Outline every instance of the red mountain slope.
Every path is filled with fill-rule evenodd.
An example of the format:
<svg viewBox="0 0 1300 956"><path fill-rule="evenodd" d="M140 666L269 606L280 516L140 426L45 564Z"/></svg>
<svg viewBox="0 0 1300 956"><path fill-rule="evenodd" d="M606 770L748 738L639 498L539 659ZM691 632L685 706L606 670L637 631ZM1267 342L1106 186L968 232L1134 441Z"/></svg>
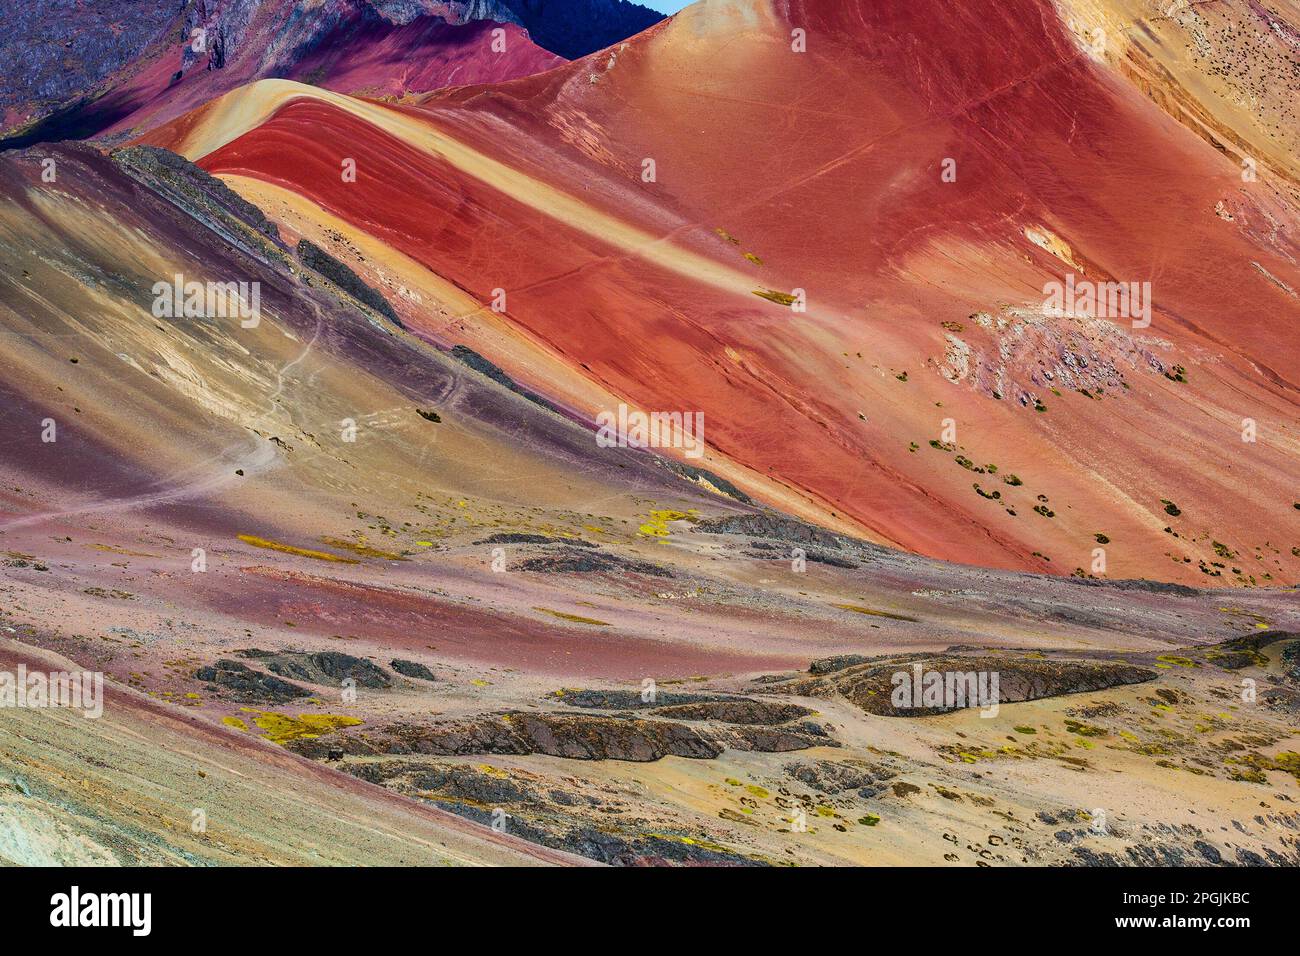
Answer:
<svg viewBox="0 0 1300 956"><path fill-rule="evenodd" d="M1296 488L1299 300L1292 184L1266 174L1244 182L1238 164L1169 116L1081 46L1049 2L756 2L699 4L629 42L561 69L507 84L435 94L418 107L388 108L275 83L245 88L150 137L196 158L299 232L322 210L368 253L364 263L415 327L441 342L490 342L509 371L588 417L620 400L646 410L702 410L706 417L707 465L770 503L931 556L1006 567L1091 574L1101 545L1109 575L1263 583L1300 577L1300 494ZM1046 282L1150 283L1150 326L1125 315L1060 315L1047 308ZM755 293L806 294L804 314ZM397 296L418 279L435 284L442 298ZM362 176L341 186L342 157L356 157ZM503 317L486 310L497 288L508 293Z"/></svg>

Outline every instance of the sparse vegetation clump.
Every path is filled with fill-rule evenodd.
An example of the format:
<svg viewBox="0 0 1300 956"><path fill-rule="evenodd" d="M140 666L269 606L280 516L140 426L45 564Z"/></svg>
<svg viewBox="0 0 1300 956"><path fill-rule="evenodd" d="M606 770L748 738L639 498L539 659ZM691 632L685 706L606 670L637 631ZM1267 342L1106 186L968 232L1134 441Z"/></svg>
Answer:
<svg viewBox="0 0 1300 956"><path fill-rule="evenodd" d="M1213 550L1219 557L1230 560L1238 557L1237 553L1233 551L1226 545L1216 540L1211 542Z"/></svg>
<svg viewBox="0 0 1300 956"><path fill-rule="evenodd" d="M1065 723L1065 727L1068 732L1084 737L1096 737L1105 736L1109 733L1106 729L1095 725L1091 725L1075 719L1066 719Z"/></svg>

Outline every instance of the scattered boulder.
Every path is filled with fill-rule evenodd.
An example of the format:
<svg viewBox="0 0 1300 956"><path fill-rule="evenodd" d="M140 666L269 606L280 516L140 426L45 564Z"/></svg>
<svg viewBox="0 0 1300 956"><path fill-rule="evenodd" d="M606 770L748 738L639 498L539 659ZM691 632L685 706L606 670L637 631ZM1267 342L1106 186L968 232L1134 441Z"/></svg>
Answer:
<svg viewBox="0 0 1300 956"><path fill-rule="evenodd" d="M428 681L436 681L435 675L427 666L417 662L401 659L394 659L390 661L390 665L395 672L405 677Z"/></svg>
<svg viewBox="0 0 1300 956"><path fill-rule="evenodd" d="M832 795L851 790L859 791L859 796L872 797L882 791L886 782L896 777L896 773L891 769L882 765L875 765L859 760L848 760L841 762L826 760L818 760L806 763L789 763L783 769L788 776L819 792Z"/></svg>

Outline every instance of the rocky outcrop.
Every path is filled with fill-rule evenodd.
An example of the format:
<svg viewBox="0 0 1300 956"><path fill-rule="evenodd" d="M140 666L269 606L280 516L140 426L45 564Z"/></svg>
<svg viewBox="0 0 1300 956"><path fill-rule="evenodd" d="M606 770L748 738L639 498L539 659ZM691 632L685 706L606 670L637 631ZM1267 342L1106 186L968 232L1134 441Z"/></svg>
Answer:
<svg viewBox="0 0 1300 956"><path fill-rule="evenodd" d="M308 757L323 759L332 747L354 756L458 755L496 754L517 755L541 754L579 760L617 760L648 763L670 755L694 759L714 759L726 749L765 752L787 752L817 746L838 746L818 728L801 726L775 727L713 725L696 727L670 720L644 719L630 716L526 712L513 712L429 723L400 722L354 734L333 736L328 745L313 739L294 740L289 746Z"/></svg>
<svg viewBox="0 0 1300 956"><path fill-rule="evenodd" d="M530 74L617 43L661 20L661 14L622 0L212 0L184 4L148 0L97 0L95 4L10 5L0 43L0 57L8 67L0 76L0 133L14 133L13 146L96 136L185 86L200 85L208 95L177 97L177 103L191 105L262 77L294 77L318 83L355 62L363 70L384 59L386 46L403 46L411 64L464 52L461 61L418 81L419 65L386 70L416 81L420 93L446 84L508 79ZM507 25L518 53L511 57L476 58L476 50L458 50L458 31L479 39L488 23ZM166 80L140 80L149 73L164 75ZM167 120L177 111L167 108L160 119ZM361 56L369 49L380 50L380 56Z"/></svg>
<svg viewBox="0 0 1300 956"><path fill-rule="evenodd" d="M843 551L850 545L849 540L806 522L776 514L760 513L758 514L734 515L698 521L693 528L695 532L712 534L741 535L799 545L812 545L833 551Z"/></svg>
<svg viewBox="0 0 1300 956"><path fill-rule="evenodd" d="M1137 665L1093 661L977 656L928 655L924 654L855 663L777 683L765 684L765 690L815 697L843 697L870 714L894 717L924 717L966 708L1014 703L1099 690L1153 680L1157 672Z"/></svg>
<svg viewBox="0 0 1300 956"><path fill-rule="evenodd" d="M351 756L406 755L542 754L585 760L615 759L640 762L657 760L670 754L697 759L711 759L722 752L722 746L683 724L608 717L523 713L516 712L426 724L395 723L380 729L333 739L332 744ZM318 758L324 755L323 745L315 741L294 742L299 753Z"/></svg>
<svg viewBox="0 0 1300 956"><path fill-rule="evenodd" d="M539 406L552 411L557 411L554 405L535 393L521 387L497 365L465 345L456 344L450 351L451 356L473 370Z"/></svg>
<svg viewBox="0 0 1300 956"><path fill-rule="evenodd" d="M195 673L196 678L209 684L214 692L227 699L243 703L274 704L287 703L296 699L311 696L312 692L304 688L274 676L255 670L240 662L227 659L219 659L212 665L199 668Z"/></svg>
<svg viewBox="0 0 1300 956"><path fill-rule="evenodd" d="M233 242L258 254L280 255L285 248L280 239L278 228L266 218L263 212L199 166L166 149L152 146L131 146L114 151L111 155L114 162L135 179L170 201L180 209ZM247 240L251 237L240 233L251 233L252 243Z"/></svg>
<svg viewBox="0 0 1300 956"><path fill-rule="evenodd" d="M515 544L528 544L561 545L588 548L597 548L597 544L574 538L561 538L529 533L505 532L500 532L483 539L473 542L478 545Z"/></svg>
<svg viewBox="0 0 1300 956"><path fill-rule="evenodd" d="M746 699L727 695L656 690L652 693L633 690L609 689L566 689L550 694L549 698L569 706L613 711L624 710L638 710L697 703Z"/></svg>
<svg viewBox="0 0 1300 956"><path fill-rule="evenodd" d="M403 759L381 761L349 762L342 769L359 778L409 796L434 802L437 806L536 843L584 856L605 864L619 866L672 865L755 866L765 863L716 843L695 831L668 824L659 832L646 832L642 815L623 814L626 804L619 798L556 785L557 781L544 779L529 771L515 772L483 765L471 766L436 760ZM574 786L581 782L569 776L565 782Z"/></svg>
<svg viewBox="0 0 1300 956"><path fill-rule="evenodd" d="M396 312L381 293L361 280L353 270L306 238L299 240L296 253L303 265L321 275L354 299L386 318L399 327L404 327Z"/></svg>
<svg viewBox="0 0 1300 956"><path fill-rule="evenodd" d="M656 716L687 721L706 721L710 720L739 725L776 725L788 723L811 715L812 711L802 705L747 699L737 699L692 703L685 703L655 708L653 712Z"/></svg>
<svg viewBox="0 0 1300 956"><path fill-rule="evenodd" d="M658 463L680 477L695 484L703 486L745 504L753 504L752 499L734 484L711 471L667 458L656 458Z"/></svg>
<svg viewBox="0 0 1300 956"><path fill-rule="evenodd" d="M713 721L736 725L760 725L773 726L785 724L811 716L814 712L803 706L781 701L769 701L745 696L655 691L652 696L638 691L584 689L555 692L550 698L571 706L612 711L643 711L657 717L688 721Z"/></svg>
<svg viewBox="0 0 1300 956"><path fill-rule="evenodd" d="M653 563L624 558L608 553L582 550L565 546L552 553L526 559L518 564L518 570L546 573L611 573L620 571L651 576L668 578L676 576L669 570Z"/></svg>
<svg viewBox="0 0 1300 956"><path fill-rule="evenodd" d="M836 656L815 660L810 664L809 673L816 675L823 675L833 673L855 665L866 663L873 658L862 655L849 654Z"/></svg>
<svg viewBox="0 0 1300 956"><path fill-rule="evenodd" d="M272 672L285 677L321 685L336 686L345 679L354 680L357 686L374 689L385 689L392 686L392 678L385 670L368 660L339 652L275 652L251 649L240 652L241 656L256 660Z"/></svg>

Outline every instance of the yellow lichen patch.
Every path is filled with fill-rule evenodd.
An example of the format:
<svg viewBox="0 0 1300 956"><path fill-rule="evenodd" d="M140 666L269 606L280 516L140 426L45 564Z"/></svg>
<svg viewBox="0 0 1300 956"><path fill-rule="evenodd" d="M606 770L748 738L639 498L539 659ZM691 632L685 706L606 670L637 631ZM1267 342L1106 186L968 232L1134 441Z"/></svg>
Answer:
<svg viewBox="0 0 1300 956"><path fill-rule="evenodd" d="M239 534L238 539L253 546L289 554L327 561L352 564L359 564L359 561L324 552L300 548L251 535Z"/></svg>
<svg viewBox="0 0 1300 956"><path fill-rule="evenodd" d="M243 731L247 731L248 727L245 721L238 717L234 716L226 716L222 718L222 723L229 727Z"/></svg>
<svg viewBox="0 0 1300 956"><path fill-rule="evenodd" d="M851 604L842 603L832 605L839 609L861 614L886 618L910 622L918 622L918 619L904 615L894 613Z"/></svg>
<svg viewBox="0 0 1300 956"><path fill-rule="evenodd" d="M325 536L320 539L323 544L343 550L347 550L365 557L404 561L408 559L402 555L373 548L361 543L352 542L342 539Z"/></svg>
<svg viewBox="0 0 1300 956"><path fill-rule="evenodd" d="M130 550L122 547L97 543L92 545L94 549L107 552L130 556L145 557L159 557L158 555Z"/></svg>
<svg viewBox="0 0 1300 956"><path fill-rule="evenodd" d="M679 842L684 845L691 846L696 846L717 852L733 852L724 845L708 840L677 835L651 832L647 836L658 839Z"/></svg>
<svg viewBox="0 0 1300 956"><path fill-rule="evenodd" d="M508 779L510 775L507 771L485 764L478 764L477 769L481 772L497 779Z"/></svg>
<svg viewBox="0 0 1300 956"><path fill-rule="evenodd" d="M254 718L254 724L265 731L264 738L276 743L282 744L295 739L312 739L345 727L360 725L362 721L358 718L346 715L324 714L301 714L297 717L270 711L253 711L259 715Z"/></svg>
<svg viewBox="0 0 1300 956"><path fill-rule="evenodd" d="M579 623L601 626L612 626L607 622L542 607L533 607L534 610L554 616L563 620Z"/></svg>
<svg viewBox="0 0 1300 956"><path fill-rule="evenodd" d="M642 536L653 537L666 537L670 534L668 526L670 522L682 520L693 521L698 520L698 509L690 509L686 512L669 509L657 509L651 511L646 522L640 525L639 532Z"/></svg>

